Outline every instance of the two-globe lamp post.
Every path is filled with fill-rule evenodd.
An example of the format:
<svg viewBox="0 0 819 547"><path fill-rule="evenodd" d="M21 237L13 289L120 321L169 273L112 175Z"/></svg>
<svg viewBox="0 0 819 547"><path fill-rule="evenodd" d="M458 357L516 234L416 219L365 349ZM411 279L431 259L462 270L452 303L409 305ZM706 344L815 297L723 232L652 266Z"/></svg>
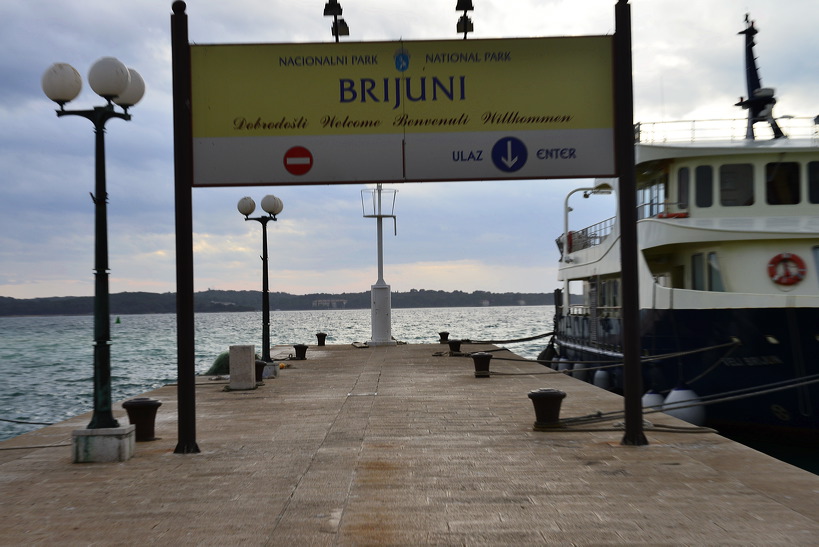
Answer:
<svg viewBox="0 0 819 547"><path fill-rule="evenodd" d="M273 195L266 195L261 202L261 207L268 214L257 217L250 217L256 206L255 201L249 197L243 197L237 204L238 211L245 216L246 221L251 220L259 222L262 226L262 283L263 337L262 361L271 362L270 351L270 308L269 297L268 262L267 222L277 220L276 216L283 210L283 203L281 199Z"/></svg>
<svg viewBox="0 0 819 547"><path fill-rule="evenodd" d="M47 97L59 105L58 117L73 115L84 117L94 123L95 135L95 193L91 196L95 207L95 256L94 260L95 282L94 321L94 410L88 429L113 428L120 426L111 409L110 322L108 271L107 212L104 134L106 121L115 117L128 121L131 117L127 110L142 98L145 88L144 81L138 73L113 57L103 57L92 66L88 75L88 81L93 91L106 100L107 104L86 110L65 110L65 104L76 98L82 89L82 78L76 69L65 63L56 63L47 69L42 78L42 88ZM115 110L115 104L123 108L122 112Z"/></svg>
<svg viewBox="0 0 819 547"><path fill-rule="evenodd" d="M324 16L333 16L333 23L331 29L332 34L335 38L337 44L340 36L349 36L350 33L348 25L343 18L338 18L342 15L343 9L337 0L330 0L325 4L324 11Z"/></svg>
<svg viewBox="0 0 819 547"><path fill-rule="evenodd" d="M463 33L464 39L466 41L468 33L473 32L474 28L472 21L467 14L468 11L474 11L472 0L457 0L456 11L462 11L463 15L459 19L456 27L457 33Z"/></svg>

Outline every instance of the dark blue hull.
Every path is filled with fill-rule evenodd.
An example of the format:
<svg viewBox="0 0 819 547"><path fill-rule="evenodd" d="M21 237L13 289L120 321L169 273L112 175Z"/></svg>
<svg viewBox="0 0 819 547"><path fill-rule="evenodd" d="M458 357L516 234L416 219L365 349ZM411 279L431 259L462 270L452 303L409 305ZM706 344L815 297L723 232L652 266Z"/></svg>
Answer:
<svg viewBox="0 0 819 547"><path fill-rule="evenodd" d="M644 357L683 352L679 355L643 365L643 389L663 392L684 384L704 398L746 389L758 392L778 382L799 382L819 373L819 308L787 308L772 309L641 310L641 349ZM819 443L819 384L813 384L711 404L706 407L706 424L725 434L747 433L802 442ZM616 360L622 357L619 319L600 318L595 321L589 316L557 316L555 342L558 355L571 361ZM616 368L611 374L611 389L622 392L622 371Z"/></svg>

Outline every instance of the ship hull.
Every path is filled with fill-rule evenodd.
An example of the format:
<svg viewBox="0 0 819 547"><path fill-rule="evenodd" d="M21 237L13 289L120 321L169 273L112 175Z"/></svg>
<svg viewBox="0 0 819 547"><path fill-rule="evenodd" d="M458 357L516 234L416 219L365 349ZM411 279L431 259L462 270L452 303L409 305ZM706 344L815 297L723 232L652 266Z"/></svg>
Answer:
<svg viewBox="0 0 819 547"><path fill-rule="evenodd" d="M643 364L643 389L664 393L683 384L705 399L742 390L754 391L753 395L706 405L706 424L727 435L745 433L800 442L819 442L819 384L801 385L784 390L761 393L783 382L799 383L810 376L819 374L819 340L813 327L819 324L819 308L746 309L645 309L641 311L640 329L641 349L644 357L671 354L675 356ZM590 317L567 315L558 318L555 334L555 345L559 356L569 361L616 361L622 358L620 320L603 317L590 325ZM613 369L609 375L610 390L622 392L622 369ZM576 365L575 376L591 382L594 376Z"/></svg>

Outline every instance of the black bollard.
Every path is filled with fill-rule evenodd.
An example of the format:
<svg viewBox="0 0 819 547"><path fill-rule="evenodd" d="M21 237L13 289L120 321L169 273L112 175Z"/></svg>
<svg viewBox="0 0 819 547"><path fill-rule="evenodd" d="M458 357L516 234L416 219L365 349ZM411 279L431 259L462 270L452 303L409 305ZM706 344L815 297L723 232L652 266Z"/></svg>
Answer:
<svg viewBox="0 0 819 547"><path fill-rule="evenodd" d="M450 350L450 352L455 353L461 352L460 351L461 341L459 340L449 340L448 343Z"/></svg>
<svg viewBox="0 0 819 547"><path fill-rule="evenodd" d="M155 417L158 409L162 403L156 399L146 398L135 398L122 403L123 408L128 412L129 423L135 425L135 442L143 442L156 440L155 433Z"/></svg>
<svg viewBox="0 0 819 547"><path fill-rule="evenodd" d="M320 332L316 334L318 343L317 345L320 346L325 346L325 342L327 335L326 333Z"/></svg>
<svg viewBox="0 0 819 547"><path fill-rule="evenodd" d="M295 360L306 360L306 352L309 346L302 344L294 344L295 354Z"/></svg>
<svg viewBox="0 0 819 547"><path fill-rule="evenodd" d="M443 332L439 332L440 342L441 343L446 343L448 342L448 338L450 333L447 331L441 331Z"/></svg>
<svg viewBox="0 0 819 547"><path fill-rule="evenodd" d="M474 374L476 378L480 378L484 377L486 378L490 377L490 362L493 354L485 352L478 352L472 354L473 361L475 370Z"/></svg>
<svg viewBox="0 0 819 547"><path fill-rule="evenodd" d="M527 396L532 400L536 417L534 424L534 430L540 431L553 429L561 427L559 421L560 408L562 401L566 396L565 392L556 389L546 388L530 391Z"/></svg>
<svg viewBox="0 0 819 547"><path fill-rule="evenodd" d="M255 379L257 383L263 382L264 371L268 363L262 360L255 360Z"/></svg>

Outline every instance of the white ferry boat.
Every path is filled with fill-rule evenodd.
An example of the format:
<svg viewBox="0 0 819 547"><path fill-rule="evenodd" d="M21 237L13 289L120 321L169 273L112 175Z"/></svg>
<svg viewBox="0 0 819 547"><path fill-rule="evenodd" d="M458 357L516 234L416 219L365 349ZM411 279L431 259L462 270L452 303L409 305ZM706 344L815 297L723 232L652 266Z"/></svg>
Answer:
<svg viewBox="0 0 819 547"><path fill-rule="evenodd" d="M644 387L656 403L658 397L699 398L702 421L723 433L742 432L768 436L782 434L804 441L819 442L819 185L819 118L773 118L774 91L761 85L753 51L756 29L746 16L745 42L748 95L736 104L749 112L740 123L723 121L640 124L635 127L638 219L640 337ZM569 229L569 196L580 191L590 200L575 200L575 207L594 204L595 194L617 192L617 180L597 180L593 186L572 191L566 199L565 228L557 243L561 250L559 277L565 284L556 296L555 335L549 347L540 355L555 367L573 368L573 375L622 391L622 367L590 372L591 361L622 362L620 299L621 268L618 217L581 229ZM743 137L721 139L719 135L738 128ZM582 292L582 304L563 296Z"/></svg>

